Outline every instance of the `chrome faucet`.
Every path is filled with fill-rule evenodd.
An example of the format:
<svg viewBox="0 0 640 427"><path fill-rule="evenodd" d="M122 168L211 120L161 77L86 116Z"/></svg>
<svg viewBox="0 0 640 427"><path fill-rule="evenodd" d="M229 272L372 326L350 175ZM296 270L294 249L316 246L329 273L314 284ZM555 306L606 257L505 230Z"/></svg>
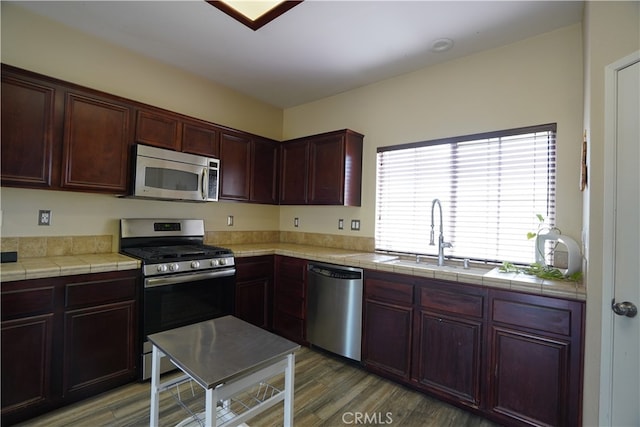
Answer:
<svg viewBox="0 0 640 427"><path fill-rule="evenodd" d="M444 266L444 248L451 248L453 244L444 241L443 228L443 222L442 207L439 199L435 198L432 202L431 213L431 220L430 243L431 246L435 245L434 238L434 208L437 203L439 210L440 217L439 215L440 224L439 228L438 249L438 259L437 266Z"/></svg>

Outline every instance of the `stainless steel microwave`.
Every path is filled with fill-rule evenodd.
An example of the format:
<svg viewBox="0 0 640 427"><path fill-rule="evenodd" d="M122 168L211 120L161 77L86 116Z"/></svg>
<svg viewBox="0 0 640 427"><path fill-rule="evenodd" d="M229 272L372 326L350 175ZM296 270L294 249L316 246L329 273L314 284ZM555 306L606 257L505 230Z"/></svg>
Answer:
<svg viewBox="0 0 640 427"><path fill-rule="evenodd" d="M206 202L218 200L218 190L220 161L216 159L138 144L134 148L134 156L133 197L138 197L155 199Z"/></svg>

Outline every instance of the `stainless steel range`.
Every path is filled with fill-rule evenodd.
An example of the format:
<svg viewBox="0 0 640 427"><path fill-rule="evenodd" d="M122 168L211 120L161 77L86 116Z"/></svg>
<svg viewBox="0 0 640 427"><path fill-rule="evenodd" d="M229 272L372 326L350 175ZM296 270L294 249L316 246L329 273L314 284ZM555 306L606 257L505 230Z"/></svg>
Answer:
<svg viewBox="0 0 640 427"><path fill-rule="evenodd" d="M120 252L141 260L143 281L141 326L142 350L142 379L150 378L151 360L151 344L146 340L147 335L227 315L234 314L235 264L233 253L228 249L204 244L204 221L200 219L120 219ZM162 373L175 368L170 362L162 368Z"/></svg>

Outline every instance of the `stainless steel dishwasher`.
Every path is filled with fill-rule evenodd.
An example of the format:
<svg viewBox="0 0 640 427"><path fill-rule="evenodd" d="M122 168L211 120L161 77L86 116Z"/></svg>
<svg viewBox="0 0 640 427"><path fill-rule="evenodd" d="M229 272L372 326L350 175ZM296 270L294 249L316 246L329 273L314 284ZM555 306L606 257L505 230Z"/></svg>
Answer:
<svg viewBox="0 0 640 427"><path fill-rule="evenodd" d="M308 286L307 309L307 339L313 345L354 360L361 361L362 306L363 290L363 270L358 268L340 266L313 262L308 264L308 271L307 282Z"/></svg>

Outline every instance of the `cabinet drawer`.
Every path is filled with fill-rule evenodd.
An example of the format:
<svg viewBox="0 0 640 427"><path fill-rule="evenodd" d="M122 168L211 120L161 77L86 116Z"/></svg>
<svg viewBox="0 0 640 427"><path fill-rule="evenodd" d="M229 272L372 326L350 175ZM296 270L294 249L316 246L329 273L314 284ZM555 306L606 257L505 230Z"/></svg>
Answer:
<svg viewBox="0 0 640 427"><path fill-rule="evenodd" d="M492 301L492 309L491 313L492 321L515 326L568 336L572 335L572 328L580 324L579 311L573 306L580 303L564 300L528 295L520 295L515 298L502 297L499 293Z"/></svg>
<svg viewBox="0 0 640 427"><path fill-rule="evenodd" d="M302 259L284 257L280 257L278 261L278 277L283 279L287 278L293 281L304 282L305 278L306 268L306 261Z"/></svg>
<svg viewBox="0 0 640 427"><path fill-rule="evenodd" d="M429 287L421 287L419 290L419 301L420 307L438 312L482 318L484 313L483 307L486 296L481 290L478 294L467 293L463 291L467 290L457 285L451 285L451 289L447 290L439 288Z"/></svg>
<svg viewBox="0 0 640 427"><path fill-rule="evenodd" d="M240 258L236 259L236 278L237 282L249 281L255 279L267 277L271 277L273 274L273 260L272 256L266 256L264 257L260 257Z"/></svg>
<svg viewBox="0 0 640 427"><path fill-rule="evenodd" d="M130 277L116 279L108 279L97 281L72 283L65 286L65 307L66 309L89 305L94 305L127 300L135 299L137 279Z"/></svg>
<svg viewBox="0 0 640 427"><path fill-rule="evenodd" d="M373 278L365 279L365 292L367 298L374 299L389 303L393 302L405 305L409 305L413 304L413 292L414 286L410 284L406 284L397 282L392 282Z"/></svg>
<svg viewBox="0 0 640 427"><path fill-rule="evenodd" d="M20 316L31 315L45 313L49 313L54 311L54 286L46 287L27 289L15 289L2 292L1 297L2 321Z"/></svg>

